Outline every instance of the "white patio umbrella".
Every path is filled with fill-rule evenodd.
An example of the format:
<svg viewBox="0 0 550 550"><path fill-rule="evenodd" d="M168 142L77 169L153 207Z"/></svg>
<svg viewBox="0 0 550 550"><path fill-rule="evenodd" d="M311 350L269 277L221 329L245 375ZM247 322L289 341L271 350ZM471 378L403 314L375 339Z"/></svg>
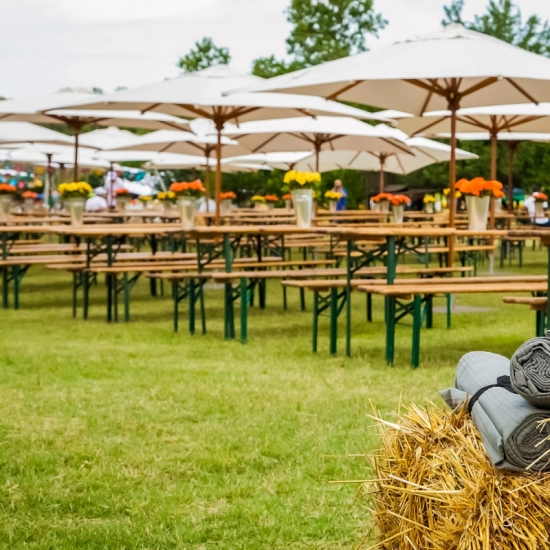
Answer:
<svg viewBox="0 0 550 550"><path fill-rule="evenodd" d="M254 164L266 166L288 171L293 169L300 160L311 157L311 151L305 151L301 152L283 152L261 153L257 153L227 158L224 162L239 164Z"/></svg>
<svg viewBox="0 0 550 550"><path fill-rule="evenodd" d="M248 122L242 124L237 128L227 129L224 134L234 138L253 152L258 153L312 150L317 160L321 151L328 150L369 150L387 154L403 153L408 154L412 152L405 141L406 135L395 131L383 124L374 127L362 121L347 117L335 117L320 116L315 118L305 117ZM314 162L314 171L317 171L318 162Z"/></svg>
<svg viewBox="0 0 550 550"><path fill-rule="evenodd" d="M72 137L50 129L27 122L0 122L0 144L7 144L32 143L43 143L61 145L71 145L75 143Z"/></svg>
<svg viewBox="0 0 550 550"><path fill-rule="evenodd" d="M381 175L380 180L380 192L384 192L384 172L388 172L405 175L435 163L448 162L451 156L451 146L421 137L407 138L407 144L411 147L413 154L394 154L390 155L365 151L332 151L328 150L320 152L319 165L320 172L324 172L342 169L369 171L379 171ZM294 167L298 170L310 170L315 164L315 159L313 155L298 162ZM474 154L457 148L456 153L456 160L471 160L479 157Z"/></svg>
<svg viewBox="0 0 550 550"><path fill-rule="evenodd" d="M150 169L174 169L197 168L204 169L208 164L211 168L216 165L217 161L200 156L177 154L157 154L157 156L145 164L143 168ZM242 162L240 156L233 159L226 159L222 160L221 167L222 171L227 173L244 172L255 172L261 170L269 171L273 168L265 164L250 162Z"/></svg>
<svg viewBox="0 0 550 550"><path fill-rule="evenodd" d="M125 110L121 112L93 110L83 110L77 106L84 102L90 103L100 97L96 94L88 93L67 89L55 93L32 97L9 100L0 102L0 121L25 121L39 123L61 123L66 124L72 129L74 136L74 164L75 180L78 173L78 162L79 136L84 126L88 124L97 124L107 126L121 126L148 129L161 129L165 128L178 129L187 126L188 122L179 118L159 113L146 113ZM58 111L58 107L65 107L62 113Z"/></svg>
<svg viewBox="0 0 550 550"><path fill-rule="evenodd" d="M457 112L459 108L498 104L533 103L550 100L550 59L513 46L497 39L469 30L455 24L428 35L412 38L392 45L274 78L255 87L248 87L246 91L265 91L319 95L328 99L355 102L400 110L417 115L440 109L449 109L451 121L451 157L449 173L451 190L455 188L456 172L455 156ZM451 226L454 222L455 194L451 191Z"/></svg>
<svg viewBox="0 0 550 550"><path fill-rule="evenodd" d="M236 74L226 66L214 66L199 72L185 74L178 78L135 89L122 91L99 97L93 102L81 106L81 108L119 110L124 109L134 109L144 112L160 112L183 117L208 119L212 121L217 132L216 155L216 223L219 223L219 196L221 189L222 132L226 123L231 122L240 123L253 120L299 116L334 115L365 118L365 112L346 105L317 98L270 93L262 94L245 93L226 95L226 92L262 82L258 76Z"/></svg>
<svg viewBox="0 0 550 550"><path fill-rule="evenodd" d="M79 142L81 146L92 148L98 150L109 150L120 147L121 145L134 139L138 136L128 130L124 130L114 126L103 129L98 129L88 132L80 134Z"/></svg>

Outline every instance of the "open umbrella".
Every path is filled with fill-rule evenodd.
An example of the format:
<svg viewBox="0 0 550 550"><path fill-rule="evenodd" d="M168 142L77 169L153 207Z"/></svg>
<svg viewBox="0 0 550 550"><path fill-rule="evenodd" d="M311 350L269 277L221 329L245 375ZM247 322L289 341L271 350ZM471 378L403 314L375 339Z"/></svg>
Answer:
<svg viewBox="0 0 550 550"><path fill-rule="evenodd" d="M187 121L172 116L156 113L143 113L125 110L121 112L90 110L84 111L77 106L84 102L90 103L100 97L96 94L86 93L66 89L55 93L32 97L9 100L0 102L0 121L25 121L39 123L60 123L67 124L74 133L74 179L77 179L78 171L78 164L79 136L84 126L88 124L98 124L106 126L120 126L149 129L180 128L187 126ZM58 107L65 107L62 113L58 111Z"/></svg>
<svg viewBox="0 0 550 550"><path fill-rule="evenodd" d="M145 169L174 169L197 168L204 168L208 166L213 167L216 163L216 161L199 156L179 154L159 154L144 165ZM240 161L241 157L236 157L233 159L226 159L222 160L221 167L222 171L227 173L246 172L256 172L260 170L264 170L268 171L273 168L263 163L246 162Z"/></svg>
<svg viewBox="0 0 550 550"><path fill-rule="evenodd" d="M206 118L213 122L217 134L216 151L216 223L220 223L219 197L221 189L222 132L226 123L231 122L239 124L246 121L299 116L334 115L362 118L366 112L342 104L318 98L269 93L261 94L250 93L228 94L229 91L264 82L258 77L234 73L228 66L220 65L147 86L97 97L95 101L81 106L81 108L118 110L125 109L135 109L141 112L159 112L189 118Z"/></svg>
<svg viewBox="0 0 550 550"><path fill-rule="evenodd" d="M228 163L241 164L260 165L267 166L287 171L294 169L297 163L303 159L311 157L311 151L304 151L300 152L283 152L261 153L256 153L228 158L224 161Z"/></svg>
<svg viewBox="0 0 550 550"><path fill-rule="evenodd" d="M314 165L314 171L317 171L319 155L322 150L369 150L387 154L410 154L411 150L405 142L406 135L397 133L390 128L382 124L374 127L362 121L347 117L332 117L320 116L315 118L305 117L248 122L242 124L237 128L226 130L224 134L234 138L253 152L270 152L301 151L308 149L313 151L317 160Z"/></svg>
<svg viewBox="0 0 550 550"><path fill-rule="evenodd" d="M451 122L451 157L449 171L450 187L454 189L456 174L455 156L457 112L459 108L498 104L533 103L550 100L550 59L524 50L489 36L465 29L462 25L453 24L431 34L405 40L392 45L280 76L254 87L248 87L246 91L310 94L343 101L355 102L400 110L418 115L434 110L449 109ZM455 194L451 191L451 226L455 223Z"/></svg>

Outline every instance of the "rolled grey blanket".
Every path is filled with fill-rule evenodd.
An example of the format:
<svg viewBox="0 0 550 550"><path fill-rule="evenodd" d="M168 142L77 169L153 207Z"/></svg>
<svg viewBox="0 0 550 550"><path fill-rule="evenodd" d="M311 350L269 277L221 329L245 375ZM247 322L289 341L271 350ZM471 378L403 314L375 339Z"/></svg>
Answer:
<svg viewBox="0 0 550 550"><path fill-rule="evenodd" d="M548 331L545 337L534 338L524 343L515 353L512 357L510 365L510 375L512 385L516 392L524 398L531 404L536 407L544 409L550 409L550 334Z"/></svg>
<svg viewBox="0 0 550 550"><path fill-rule="evenodd" d="M550 411L543 411L533 406L519 395L511 392L511 387L506 385L496 386L498 381L502 382L509 379L510 361L502 356L486 352L471 352L462 357L457 368L454 388L440 392L444 400L454 409L467 398L471 398L471 416L480 433L486 450L491 460L497 468L522 471L536 461L530 471L550 471L550 440L543 442L550 434L550 423L541 427L537 424L542 420L550 419ZM494 386L482 392L481 390L490 386Z"/></svg>

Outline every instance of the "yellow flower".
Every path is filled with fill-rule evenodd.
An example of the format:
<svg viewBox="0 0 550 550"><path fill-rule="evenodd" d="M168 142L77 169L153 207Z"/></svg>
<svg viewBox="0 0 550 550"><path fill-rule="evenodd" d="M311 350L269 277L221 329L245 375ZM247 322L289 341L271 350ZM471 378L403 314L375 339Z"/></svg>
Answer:
<svg viewBox="0 0 550 550"><path fill-rule="evenodd" d="M342 194L337 192L331 191L327 191L325 194L325 198L329 200L338 200L342 198Z"/></svg>

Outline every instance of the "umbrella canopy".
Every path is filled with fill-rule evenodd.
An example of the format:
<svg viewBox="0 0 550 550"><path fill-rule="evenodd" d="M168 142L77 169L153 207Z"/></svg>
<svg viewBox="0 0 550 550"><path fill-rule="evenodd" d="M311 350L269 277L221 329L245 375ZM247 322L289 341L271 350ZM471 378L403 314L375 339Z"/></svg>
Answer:
<svg viewBox="0 0 550 550"><path fill-rule="evenodd" d="M219 209L219 197L221 190L221 134L225 124L229 122L239 123L248 121L299 116L336 115L363 118L366 112L342 104L322 99L284 94L254 94L250 93L228 94L229 91L264 82L259 77L237 74L226 66L221 65L193 73L185 74L178 78L143 87L99 97L93 102L81 106L81 108L119 110L135 109L144 112L159 112L184 117L209 119L213 122L217 132L216 155L216 223L220 222Z"/></svg>
<svg viewBox="0 0 550 550"><path fill-rule="evenodd" d="M58 144L56 145L70 145L74 144L74 139L70 136L27 122L0 122L0 143L6 144L27 143Z"/></svg>
<svg viewBox="0 0 550 550"><path fill-rule="evenodd" d="M197 168L203 168L214 165L215 161L201 156L170 154L157 154L157 156L143 166L147 169L174 169ZM236 157L233 159L229 159L222 161L222 171L227 173L246 172L255 172L261 170L271 170L270 166L263 164L251 162L240 162L241 157Z"/></svg>
<svg viewBox="0 0 550 550"><path fill-rule="evenodd" d="M396 133L390 128L381 124L375 127L355 119L346 117L332 117L320 116L315 118L305 117L249 122L225 131L225 135L229 135L254 152L276 152L313 150L317 159L322 150L370 150L388 154L401 153L412 153L405 141L407 135Z"/></svg>
<svg viewBox="0 0 550 550"><path fill-rule="evenodd" d="M111 126L105 129L97 129L80 135L80 145L83 146L99 150L108 150L118 148L124 143L126 143L136 138L136 135L129 131L120 129L114 126Z"/></svg>
<svg viewBox="0 0 550 550"><path fill-rule="evenodd" d="M46 147L38 145L34 145L18 149L9 150L7 161L22 162L34 164L41 164L48 161L60 164L70 165L73 161L73 155L74 149L71 147L59 147L54 151L51 146ZM107 160L99 159L95 158L95 151L88 149L81 149L81 165L90 168L109 168L110 164Z"/></svg>
<svg viewBox="0 0 550 550"><path fill-rule="evenodd" d="M324 151L320 153L319 168L321 172L343 169L389 172L404 175L433 164L450 161L451 151L450 146L426 138L416 137L407 139L408 144L411 148L414 154L398 154L386 155L363 151ZM315 156L311 156L298 162L295 166L295 170L311 170L315 164ZM477 155L458 149L456 153L457 160L469 160L478 158ZM385 191L382 186L381 192Z"/></svg>
<svg viewBox="0 0 550 550"><path fill-rule="evenodd" d="M314 94L330 99L355 102L402 110L417 115L434 110L449 109L451 116L451 157L449 175L452 190L456 179L454 151L456 147L456 112L459 108L512 103L533 103L550 100L550 59L527 51L455 24L425 36L417 37L378 49L274 78L246 91L283 91L289 93ZM455 193L451 191L451 226L454 222Z"/></svg>
<svg viewBox="0 0 550 550"><path fill-rule="evenodd" d="M232 164L243 164L248 165L253 164L266 166L288 171L294 169L295 165L300 161L311 156L311 151L305 151L303 152L286 152L258 153L245 155L237 157L233 157L227 158L225 162Z"/></svg>
<svg viewBox="0 0 550 550"><path fill-rule="evenodd" d="M75 180L78 173L78 158L79 136L84 125L89 124L98 124L106 126L122 126L148 129L179 128L186 127L188 122L175 117L157 113L146 113L125 110L121 112L90 110L83 110L78 106L84 102L89 103L95 101L100 95L67 89L55 93L32 97L4 101L0 102L0 121L25 121L39 123L65 123L73 130L75 140L74 159ZM67 108L60 113L59 107Z"/></svg>

